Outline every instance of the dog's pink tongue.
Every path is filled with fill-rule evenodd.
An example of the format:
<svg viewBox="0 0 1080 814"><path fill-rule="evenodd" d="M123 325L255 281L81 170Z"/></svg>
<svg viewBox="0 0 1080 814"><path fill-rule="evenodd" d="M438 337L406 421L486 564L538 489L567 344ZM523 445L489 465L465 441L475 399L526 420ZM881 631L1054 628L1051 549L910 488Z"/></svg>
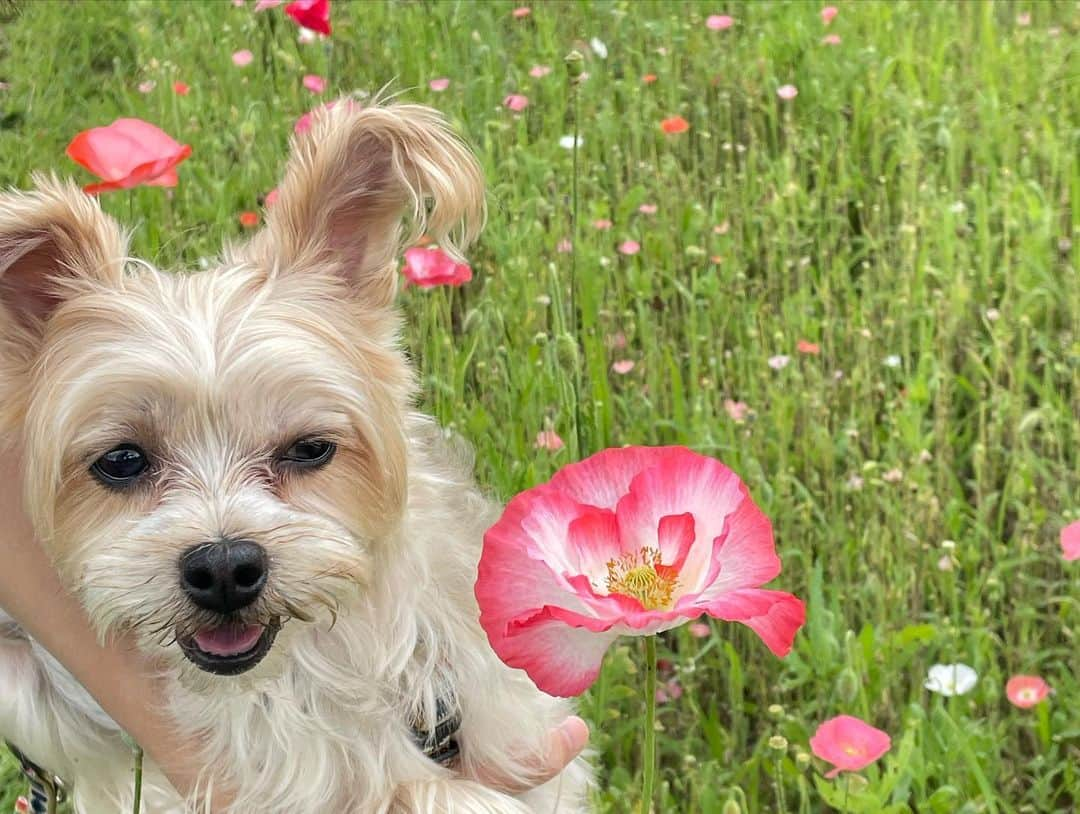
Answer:
<svg viewBox="0 0 1080 814"><path fill-rule="evenodd" d="M247 652L256 645L263 633L264 627L260 625L245 625L228 624L215 628L206 628L195 634L194 639L199 649L208 654L218 656L232 656Z"/></svg>

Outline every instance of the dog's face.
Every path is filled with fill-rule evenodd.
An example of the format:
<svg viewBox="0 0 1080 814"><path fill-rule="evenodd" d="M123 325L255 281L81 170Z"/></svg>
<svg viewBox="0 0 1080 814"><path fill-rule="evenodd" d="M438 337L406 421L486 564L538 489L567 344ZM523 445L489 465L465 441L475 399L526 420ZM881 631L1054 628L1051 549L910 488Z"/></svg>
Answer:
<svg viewBox="0 0 1080 814"><path fill-rule="evenodd" d="M165 274L144 263L128 262L122 232L91 200L70 186L42 180L36 192L0 195L0 425L7 436L20 438L29 504L37 530L100 633L130 630L144 648L180 668L194 686L211 686L205 675L274 674L298 624L328 621L371 583L378 546L400 522L406 491L405 415L411 392L411 372L399 349L393 299L403 214L450 246L454 227L462 245L473 236L483 217L482 181L474 159L430 109L401 105L355 110L341 104L296 144L266 229L248 244L228 251L219 269L188 276Z"/></svg>

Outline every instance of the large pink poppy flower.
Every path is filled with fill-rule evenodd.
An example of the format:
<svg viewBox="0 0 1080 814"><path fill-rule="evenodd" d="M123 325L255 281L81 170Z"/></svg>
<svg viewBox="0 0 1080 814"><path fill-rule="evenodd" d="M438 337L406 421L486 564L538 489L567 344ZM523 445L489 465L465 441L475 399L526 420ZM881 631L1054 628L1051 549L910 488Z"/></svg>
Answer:
<svg viewBox="0 0 1080 814"><path fill-rule="evenodd" d="M321 33L327 36L331 35L330 12L330 0L295 0L285 6L285 13L296 21L301 27Z"/></svg>
<svg viewBox="0 0 1080 814"><path fill-rule="evenodd" d="M475 588L483 627L496 653L508 665L525 670L541 690L560 697L580 694L597 679L605 651L619 635L643 636L669 629L704 614L749 625L776 655L785 656L805 618L804 604L793 595L759 588L781 572L769 520L753 502L741 480L722 463L680 447L610 449L562 469L548 482L512 498L499 521L486 534Z"/></svg>
<svg viewBox="0 0 1080 814"><path fill-rule="evenodd" d="M858 771L876 761L891 748L891 740L888 734L852 716L840 715L821 724L810 741L811 751L818 757L832 764L836 767L826 774L826 778L833 778L843 771Z"/></svg>
<svg viewBox="0 0 1080 814"><path fill-rule="evenodd" d="M1060 535L1060 543L1062 550L1065 561L1074 561L1080 558L1080 521L1076 521L1062 528Z"/></svg>
<svg viewBox="0 0 1080 814"><path fill-rule="evenodd" d="M408 281L422 288L429 288L442 285L459 286L470 281L472 277L471 269L467 264L457 263L438 247L415 247L407 250L404 254L405 263L402 270Z"/></svg>
<svg viewBox="0 0 1080 814"><path fill-rule="evenodd" d="M137 118L120 118L109 125L84 131L75 136L66 149L67 155L88 170L101 178L103 182L86 185L83 190L89 194L144 185L173 187L179 182L175 167L191 154L191 147L177 142L156 126Z"/></svg>

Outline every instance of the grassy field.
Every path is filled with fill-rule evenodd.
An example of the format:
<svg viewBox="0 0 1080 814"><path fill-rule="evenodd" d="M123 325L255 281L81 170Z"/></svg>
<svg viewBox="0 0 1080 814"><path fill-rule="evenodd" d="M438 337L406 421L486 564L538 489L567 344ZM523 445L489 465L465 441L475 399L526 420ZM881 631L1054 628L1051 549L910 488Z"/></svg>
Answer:
<svg viewBox="0 0 1080 814"><path fill-rule="evenodd" d="M303 45L281 8L259 14L222 0L202 3L0 3L0 181L23 187L35 169L91 178L63 155L74 133L128 115L150 120L193 149L174 192L145 188L103 196L106 209L137 226L135 250L165 266L195 268L227 238L245 236L238 217L274 186L296 116L336 93L390 88L446 111L476 147L490 180L491 222L471 258L476 279L458 290L405 291L410 348L422 371L426 407L477 446L479 479L506 498L589 452L611 445L678 443L718 456L741 474L774 524L785 569L775 586L807 599L809 620L787 660L775 659L749 630L718 623L700 639L682 628L660 641L669 698L660 708L663 812L825 812L842 806L845 780L824 780L825 763L809 757L808 738L824 719L847 712L891 733L892 751L851 781L848 809L863 812L1072 812L1080 805L1080 564L1063 562L1057 532L1080 515L1080 208L1079 6L1076 2L844 3L826 28L815 3L536 3L519 19L504 2L334 3L332 39ZM594 726L600 812L631 812L639 787L642 699L639 642L626 640L581 705ZM923 689L933 663L969 663L980 677L972 693L947 699ZM1042 675L1056 692L1035 710L1017 710L1005 700L1004 682L1016 672ZM574 100L561 59L574 47L585 53L587 77ZM0 813L9 810L18 784L5 757L0 762ZM574 152L559 143L579 127L577 227L573 221ZM560 452L534 448L537 433L549 428L565 439ZM575 264L581 325L575 341L568 294ZM329 89L319 98L300 83L305 73L325 76ZM662 133L660 121L678 114L690 124L682 134ZM520 114L502 106L512 92L529 97ZM708 28L709 14L731 14L731 28ZM230 57L242 48L255 55L242 69ZM799 93L786 101L776 91L788 83Z"/></svg>

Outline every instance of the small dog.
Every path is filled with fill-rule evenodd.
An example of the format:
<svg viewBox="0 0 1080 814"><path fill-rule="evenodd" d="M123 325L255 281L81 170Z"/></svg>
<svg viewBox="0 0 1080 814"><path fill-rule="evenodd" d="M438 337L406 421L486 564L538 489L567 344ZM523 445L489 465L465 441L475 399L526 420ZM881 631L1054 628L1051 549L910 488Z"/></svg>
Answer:
<svg viewBox="0 0 1080 814"><path fill-rule="evenodd" d="M474 779L484 775L527 779L549 730L572 711L495 658L480 627L472 588L483 533L499 513L472 482L470 458L411 406L417 383L399 344L396 259L402 247L426 232L455 255L477 235L485 214L482 174L474 157L435 110L410 104L380 104L360 109L343 102L295 138L277 203L268 211L266 228L243 245L227 248L216 269L192 275L164 273L128 257L126 235L95 201L70 184L39 178L36 191L0 194L0 436L18 439L25 453L25 489L36 532L101 637L127 633L164 668L168 689L162 701L231 790L235 814L390 812L514 814L585 811L589 770L581 759L545 785L513 798ZM132 806L132 756L118 728L68 673L8 618L0 615L0 736L70 783L79 814L112 814ZM451 770L426 757L413 731L430 731L450 706L460 712L459 755ZM144 810L156 814L193 810L151 765L147 771Z"/></svg>

